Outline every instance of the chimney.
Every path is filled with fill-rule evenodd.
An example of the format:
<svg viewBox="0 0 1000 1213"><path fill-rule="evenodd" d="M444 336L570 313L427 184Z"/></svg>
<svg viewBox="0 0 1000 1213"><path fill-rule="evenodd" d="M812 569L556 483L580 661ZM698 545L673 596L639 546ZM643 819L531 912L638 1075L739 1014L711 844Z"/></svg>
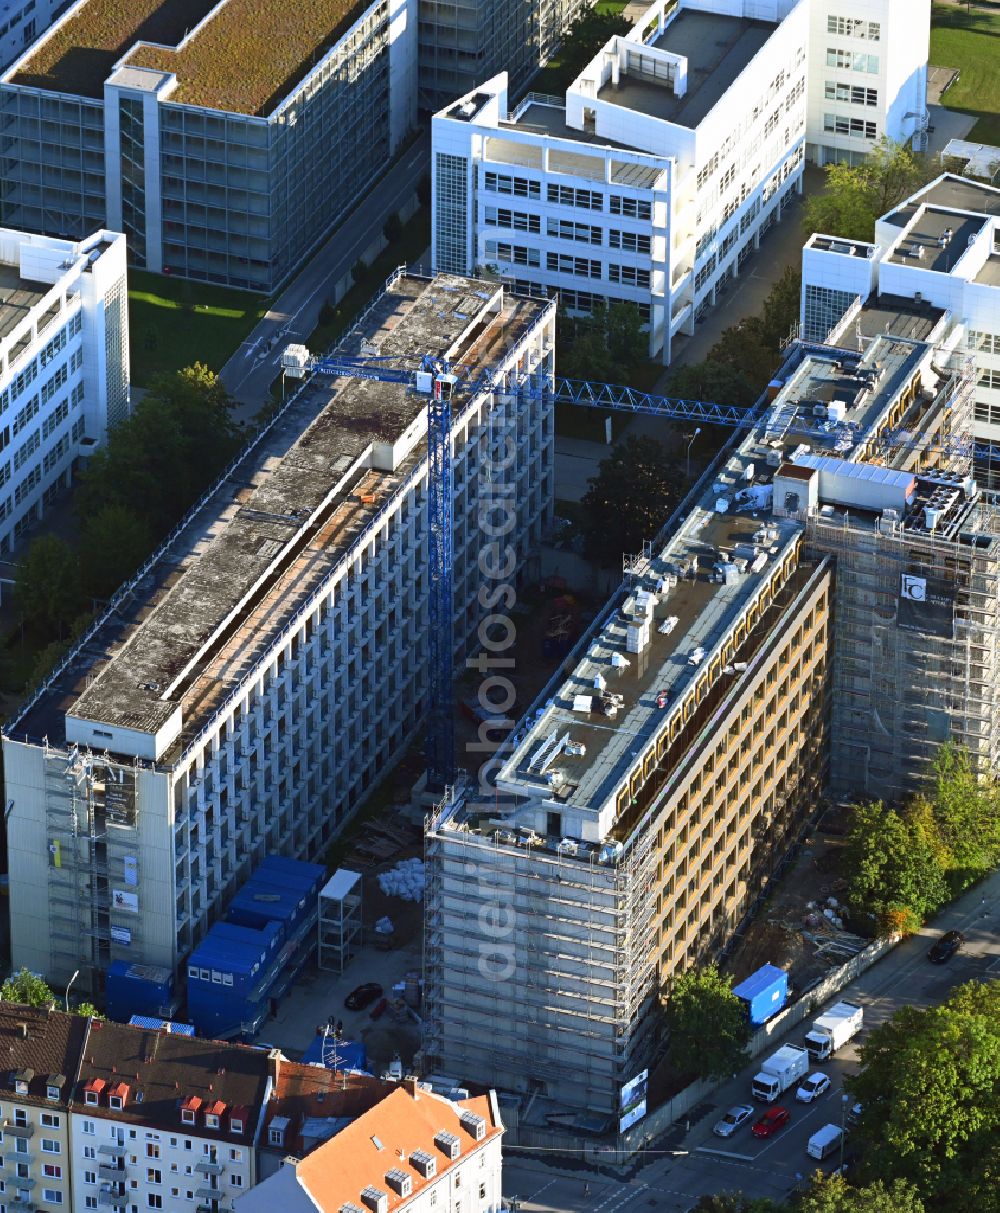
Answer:
<svg viewBox="0 0 1000 1213"><path fill-rule="evenodd" d="M420 1094L418 1082L416 1078L412 1076L407 1076L402 1080L401 1087L415 1100L420 1099Z"/></svg>

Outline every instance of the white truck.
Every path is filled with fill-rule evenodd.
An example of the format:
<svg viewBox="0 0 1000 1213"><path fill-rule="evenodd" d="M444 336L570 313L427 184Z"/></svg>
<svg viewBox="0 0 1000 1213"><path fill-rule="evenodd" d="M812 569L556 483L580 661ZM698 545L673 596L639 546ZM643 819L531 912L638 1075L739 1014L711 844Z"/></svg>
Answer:
<svg viewBox="0 0 1000 1213"><path fill-rule="evenodd" d="M825 1061L838 1049L860 1031L863 1023L863 1008L846 1001L838 1003L816 1019L804 1039L805 1047L816 1061Z"/></svg>
<svg viewBox="0 0 1000 1213"><path fill-rule="evenodd" d="M781 1094L794 1085L809 1071L810 1055L807 1049L792 1045L784 1045L762 1063L760 1072L752 1079L752 1093L755 1098L770 1103L775 1101Z"/></svg>

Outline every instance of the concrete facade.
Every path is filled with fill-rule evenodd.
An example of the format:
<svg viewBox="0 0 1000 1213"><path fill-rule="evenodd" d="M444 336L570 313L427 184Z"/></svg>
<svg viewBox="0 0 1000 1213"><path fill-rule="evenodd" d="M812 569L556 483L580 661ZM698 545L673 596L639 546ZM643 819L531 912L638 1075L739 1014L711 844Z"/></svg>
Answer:
<svg viewBox="0 0 1000 1213"><path fill-rule="evenodd" d="M381 0L355 5L336 38L300 48L307 61L295 70L280 58L286 30L262 31L249 54L276 62L252 65L259 75L273 68L273 93L218 89L218 78L243 71L244 65L222 61L223 47L238 38L221 27L257 21L259 13L240 13L241 0L222 0L190 30L178 28L169 47L136 40L103 73L96 50L94 68L77 76L59 58L58 46L67 39L78 45L90 25L100 23L107 0L80 0L0 78L0 119L6 142L0 161L0 222L77 238L98 225L126 232L131 264L139 268L265 292L275 291L381 172L416 122L417 0Z"/></svg>
<svg viewBox="0 0 1000 1213"><path fill-rule="evenodd" d="M69 485L75 461L91 452L105 440L109 428L127 417L129 409L129 356L125 241L123 236L102 230L77 243L0 228L0 554L12 552L23 533L40 518L51 501Z"/></svg>
<svg viewBox="0 0 1000 1213"><path fill-rule="evenodd" d="M294 396L269 429L194 511L30 704L11 721L5 735L7 795L15 802L8 828L14 961L62 982L77 968L95 989L108 962L119 957L178 968L229 894L269 850L310 860L323 851L423 722L427 688L426 397L402 385L313 380ZM464 655L487 608L480 595L479 553L490 539L475 521L497 490L494 464L516 431L518 460L507 475L519 506L510 541L521 564L552 519L552 403L541 394L494 397L479 391L454 406L455 655ZM364 339L405 358L444 348L462 365L486 366L513 379L553 373L554 304L513 295L497 286L444 277L428 280L403 275L375 302L344 348L353 353ZM94 654L106 655L98 674Z"/></svg>

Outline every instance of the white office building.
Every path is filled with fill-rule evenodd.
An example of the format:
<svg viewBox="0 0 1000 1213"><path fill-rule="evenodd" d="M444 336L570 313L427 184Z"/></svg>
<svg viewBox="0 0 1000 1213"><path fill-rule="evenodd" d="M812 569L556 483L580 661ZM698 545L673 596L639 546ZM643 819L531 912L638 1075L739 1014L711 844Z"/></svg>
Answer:
<svg viewBox="0 0 1000 1213"><path fill-rule="evenodd" d="M4 70L28 48L51 23L57 11L62 5L62 0L6 0L0 6L0 71Z"/></svg>
<svg viewBox="0 0 1000 1213"><path fill-rule="evenodd" d="M864 154L882 135L904 141L926 126L924 104L929 8L925 0L835 4L828 0L655 0L627 35L612 38L559 99L530 94L510 113L506 75L495 77L436 115L433 122L433 260L439 270L463 273L483 271L559 293L562 305L575 314L589 312L597 299L636 303L649 330L650 353L670 362L675 338L692 332L800 187L806 153L823 162Z"/></svg>
<svg viewBox="0 0 1000 1213"><path fill-rule="evenodd" d="M269 851L309 860L320 854L424 722L428 682L427 395L399 384L313 377L118 598L35 698L7 723L4 738L14 966L39 971L58 984L81 968L81 980L99 988L101 971L118 958L175 968L199 941L222 903ZM476 388L453 395L455 655L465 654L489 605L482 595L481 551L496 543L496 527L486 525L502 484L518 504L507 541L519 568L552 519L553 424L548 393L496 394ZM492 370L497 385L553 372L554 302L515 295L496 284L398 275L346 341L353 354L373 343L384 356L413 361L431 352L472 370ZM513 440L519 457L510 470L503 459Z"/></svg>
<svg viewBox="0 0 1000 1213"><path fill-rule="evenodd" d="M55 497L69 485L75 459L92 451L104 438L109 427L127 416L129 405L129 362L125 242L122 236L102 230L79 243L0 228L0 553L9 553Z"/></svg>
<svg viewBox="0 0 1000 1213"><path fill-rule="evenodd" d="M927 315L929 339L937 340L960 326L952 341L965 348L975 371L974 432L979 444L998 447L998 459L977 459L977 475L995 485L1000 481L996 467L1000 462L1000 190L946 173L877 221L874 243L852 242L816 234L804 246L800 325L803 338L844 344L867 341L858 320L863 311L898 300L915 301Z"/></svg>

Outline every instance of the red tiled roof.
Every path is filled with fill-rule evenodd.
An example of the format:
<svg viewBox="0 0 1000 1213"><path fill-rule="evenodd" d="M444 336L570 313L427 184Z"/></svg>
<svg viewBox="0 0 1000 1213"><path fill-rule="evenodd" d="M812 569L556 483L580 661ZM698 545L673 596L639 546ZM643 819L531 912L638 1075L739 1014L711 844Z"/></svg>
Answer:
<svg viewBox="0 0 1000 1213"><path fill-rule="evenodd" d="M389 1212L410 1202L425 1186L503 1132L490 1095L454 1103L425 1091L399 1086L371 1109L296 1165L296 1177L321 1213L338 1213L346 1203L365 1208L361 1193L369 1185L386 1193ZM436 1176L425 1178L411 1162L412 1154L419 1149L436 1159ZM485 1137L479 1142L460 1120L462 1111L472 1112L485 1120ZM401 1196L385 1179L389 1171L400 1171L411 1179L411 1195ZM459 1141L459 1157L451 1160L434 1140L444 1130Z"/></svg>

